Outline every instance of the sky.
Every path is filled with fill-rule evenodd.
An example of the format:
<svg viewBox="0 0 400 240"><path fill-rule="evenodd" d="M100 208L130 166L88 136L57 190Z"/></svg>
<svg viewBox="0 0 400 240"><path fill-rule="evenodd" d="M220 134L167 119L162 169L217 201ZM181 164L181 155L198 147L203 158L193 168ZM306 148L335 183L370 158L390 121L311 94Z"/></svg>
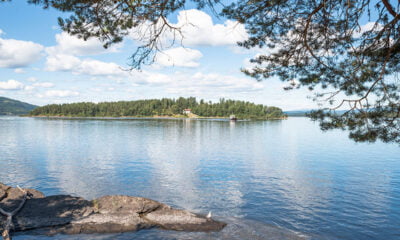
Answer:
<svg viewBox="0 0 400 240"><path fill-rule="evenodd" d="M105 50L98 39L81 40L62 31L57 24L57 17L68 16L55 10L38 7L20 0L0 4L0 96L11 98L39 105L88 101L95 102L163 98L194 97L207 100L217 101L221 98L250 101L254 103L280 107L284 110L316 109L318 105L307 97L313 94L306 89L288 91L282 90L286 84L274 78L259 82L243 74L240 69L249 66L248 60L262 50L258 49L247 50L237 46L235 42L245 40L247 35L244 27L236 22L216 17L210 12L187 8L169 18L170 23L181 26L184 34L183 46L176 45L158 54L154 64L143 67L141 71L126 71L129 67L129 58L138 45L137 33L133 32L121 42ZM171 37L166 35L164 41L171 41Z"/></svg>

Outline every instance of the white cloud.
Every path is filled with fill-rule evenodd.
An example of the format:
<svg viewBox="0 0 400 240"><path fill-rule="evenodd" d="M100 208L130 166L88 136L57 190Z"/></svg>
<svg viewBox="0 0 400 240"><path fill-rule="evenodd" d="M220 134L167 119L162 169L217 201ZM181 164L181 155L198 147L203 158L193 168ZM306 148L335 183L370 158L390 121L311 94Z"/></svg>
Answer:
<svg viewBox="0 0 400 240"><path fill-rule="evenodd" d="M169 75L158 73L147 72L143 72L143 75L140 77L133 78L137 83L142 84L151 84L160 85L172 83L174 81ZM138 81L138 79L141 79L141 80Z"/></svg>
<svg viewBox="0 0 400 240"><path fill-rule="evenodd" d="M183 45L193 46L197 46L201 45L210 46L235 45L238 41L242 41L248 39L248 35L243 25L235 21L228 20L223 24L213 24L212 17L200 10L193 9L191 10L181 11L178 15L178 22L174 25L182 28L183 40Z"/></svg>
<svg viewBox="0 0 400 240"><path fill-rule="evenodd" d="M27 77L27 81L32 82L36 82L37 80L37 78L33 77L29 77L28 79Z"/></svg>
<svg viewBox="0 0 400 240"><path fill-rule="evenodd" d="M82 60L77 57L69 55L61 54L51 55L47 57L45 70L50 71L64 71L71 72L75 74L81 74L97 76L127 76L128 72L123 70L120 66L112 62L105 62L92 59L86 59Z"/></svg>
<svg viewBox="0 0 400 240"><path fill-rule="evenodd" d="M24 89L24 84L18 81L12 79L4 82L0 82L0 89L5 90L19 90Z"/></svg>
<svg viewBox="0 0 400 240"><path fill-rule="evenodd" d="M211 16L204 12L196 9L189 10L180 11L177 17L177 22L173 23L169 22L170 25L174 27L180 28L181 35L176 32L175 37L172 30L168 29L161 35L160 40L161 40L160 47L172 45L171 44L174 39L177 43L181 43L185 46L229 46L236 45L237 42L247 40L248 35L243 24L241 24L236 21L227 20L222 24L214 24ZM151 22L137 28L133 29L130 35L131 38L140 42L143 39L148 40L150 36L155 34L154 25L152 28ZM163 22L159 21L157 24L158 28L162 26Z"/></svg>
<svg viewBox="0 0 400 240"><path fill-rule="evenodd" d="M353 37L356 38L358 38L362 36L362 34L368 31L370 31L374 29L377 31L379 31L384 27L380 24L375 22L369 22L363 25L353 33Z"/></svg>
<svg viewBox="0 0 400 240"><path fill-rule="evenodd" d="M1 28L0 31L0 36L4 34L3 30Z"/></svg>
<svg viewBox="0 0 400 240"><path fill-rule="evenodd" d="M47 57L46 62L46 66L45 70L50 71L70 71L79 67L81 60L78 58L70 55L62 54L54 54L56 55L51 55Z"/></svg>
<svg viewBox="0 0 400 240"><path fill-rule="evenodd" d="M75 74L81 74L105 76L119 76L124 75L124 71L115 63L108 63L92 59L86 59L82 60L76 56L94 55L113 52L117 52L121 45L121 44L115 45L108 49L104 49L102 44L98 39L92 38L85 41L74 36L72 36L65 32L56 35L57 46L45 48L48 55L46 60L45 71L62 71L71 72Z"/></svg>
<svg viewBox="0 0 400 240"><path fill-rule="evenodd" d="M12 39L4 39L0 38L0 68L17 68L24 67L35 62L40 59L41 53L44 48L42 45L29 41L23 41Z"/></svg>
<svg viewBox="0 0 400 240"><path fill-rule="evenodd" d="M14 68L14 72L20 74L25 73L24 69L20 68L16 68L15 70Z"/></svg>
<svg viewBox="0 0 400 240"><path fill-rule="evenodd" d="M24 90L29 91L31 91L35 89L35 87L31 86L26 86L25 85Z"/></svg>
<svg viewBox="0 0 400 240"><path fill-rule="evenodd" d="M146 72L141 72L141 78L130 78L133 82L134 86L141 85L146 85L152 87L162 87L162 90L169 94L180 96L200 96L213 98L217 96L229 95L233 97L237 94L241 94L252 93L260 91L264 88L264 85L252 79L244 77L239 77L214 73L204 73L198 72L192 75L186 73L176 72L168 75L166 74Z"/></svg>
<svg viewBox="0 0 400 240"><path fill-rule="evenodd" d="M120 66L114 63L110 62L109 63L91 59L86 59L88 60L83 60L78 68L73 72L80 74L94 75L107 76L125 76L129 73L128 72L123 70Z"/></svg>
<svg viewBox="0 0 400 240"><path fill-rule="evenodd" d="M117 52L121 45L121 44L114 45L107 49L104 48L102 42L96 38L91 38L86 40L80 39L65 32L55 35L57 44L56 46L46 48L46 52L50 55L71 55L76 56L95 55L104 53Z"/></svg>
<svg viewBox="0 0 400 240"><path fill-rule="evenodd" d="M31 86L37 87L48 88L50 88L54 87L54 84L50 82L42 82L40 83L35 83Z"/></svg>
<svg viewBox="0 0 400 240"><path fill-rule="evenodd" d="M239 77L227 75L224 75L216 73L204 73L198 72L192 76L188 82L187 86L197 86L201 88L208 89L212 91L235 92L241 93L258 91L263 89L264 85L252 79L245 77Z"/></svg>
<svg viewBox="0 0 400 240"><path fill-rule="evenodd" d="M204 55L199 51L194 49L179 47L177 48L173 48L157 54L156 60L155 62L160 65L165 66L191 67L195 67L199 66L198 60Z"/></svg>
<svg viewBox="0 0 400 240"><path fill-rule="evenodd" d="M50 91L46 91L44 94L40 94L37 96L41 98L46 97L67 97L78 96L79 94L80 93L76 91L64 90L48 90Z"/></svg>

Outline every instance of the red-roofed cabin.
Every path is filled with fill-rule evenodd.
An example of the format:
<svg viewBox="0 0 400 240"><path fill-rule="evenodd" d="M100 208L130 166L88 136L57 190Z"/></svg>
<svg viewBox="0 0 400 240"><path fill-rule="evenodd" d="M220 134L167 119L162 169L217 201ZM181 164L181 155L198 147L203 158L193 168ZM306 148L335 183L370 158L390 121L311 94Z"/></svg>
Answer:
<svg viewBox="0 0 400 240"><path fill-rule="evenodd" d="M183 114L187 114L191 113L191 109L184 109L183 112Z"/></svg>

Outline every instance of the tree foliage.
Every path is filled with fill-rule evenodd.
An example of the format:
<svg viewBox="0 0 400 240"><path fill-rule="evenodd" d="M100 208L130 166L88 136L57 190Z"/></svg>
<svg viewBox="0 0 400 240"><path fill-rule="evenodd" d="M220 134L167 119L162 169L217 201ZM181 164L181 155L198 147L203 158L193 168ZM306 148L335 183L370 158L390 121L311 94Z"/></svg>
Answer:
<svg viewBox="0 0 400 240"><path fill-rule="evenodd" d="M320 122L322 129L326 130L339 128L350 130L350 137L357 141L374 141L378 139L388 142L400 142L400 98L399 94L400 46L400 1L390 0L239 0L229 1L229 5L223 6L219 0L127 0L27 0L31 3L72 13L71 17L58 20L64 31L83 38L97 37L103 41L106 47L120 41L133 29L145 28L144 34L138 36L143 44L132 53L132 67L137 68L154 60L154 54L166 47L161 40L164 33L169 32L175 36L168 46L174 45L177 37L182 37L179 27L170 25L167 19L173 13L184 8L188 2L195 3L198 8L211 7L214 12L244 24L250 37L239 45L245 48L260 48L260 53L250 61L255 65L250 69L243 69L244 73L260 81L273 77L278 77L289 84L285 89L290 90L302 87L306 87L315 93L314 98L320 105L321 110L314 112L311 117ZM335 110L348 109L344 114L338 114ZM217 12L213 7L218 4L222 12Z"/></svg>
<svg viewBox="0 0 400 240"><path fill-rule="evenodd" d="M351 0L307 1L296 0L290 1L239 1L224 9L224 14L246 25L250 38L238 45L248 48L260 47L266 52L250 60L255 64L254 68L244 70L245 74L260 80L276 76L282 80L291 83L287 88L288 90L304 86L317 91L313 99L319 102L322 109L311 114L312 118L320 121L323 130L339 128L349 130L351 138L357 141L374 141L378 138L386 142L395 141L400 143L400 102L398 73L400 69L400 0L393 6L390 1ZM335 111L344 108L349 109L343 115Z"/></svg>
<svg viewBox="0 0 400 240"><path fill-rule="evenodd" d="M284 117L282 110L276 107L270 107L262 105L257 105L253 103L242 101L220 99L218 103L207 102L203 100L197 101L195 97L185 98L181 97L177 99L167 99L169 98L130 101L108 102L94 103L86 102L66 104L52 104L37 108L30 112L30 116L56 116L79 117L129 117L173 116L182 114L184 109L190 108L194 114L204 117L228 117L233 114L242 119L275 119Z"/></svg>

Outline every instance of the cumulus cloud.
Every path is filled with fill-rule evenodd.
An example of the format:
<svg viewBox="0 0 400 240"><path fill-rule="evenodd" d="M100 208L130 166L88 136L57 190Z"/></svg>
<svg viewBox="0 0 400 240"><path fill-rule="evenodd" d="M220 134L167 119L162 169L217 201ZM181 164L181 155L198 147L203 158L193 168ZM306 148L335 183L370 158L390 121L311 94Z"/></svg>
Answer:
<svg viewBox="0 0 400 240"><path fill-rule="evenodd" d="M353 33L353 37L357 38L361 37L364 33L372 30L375 29L378 31L379 31L384 27L380 24L375 22L369 22L363 25L358 29L354 32Z"/></svg>
<svg viewBox="0 0 400 240"><path fill-rule="evenodd" d="M46 97L67 97L78 96L80 92L68 90L49 90L45 92L43 93L45 94L40 94L37 96L41 98Z"/></svg>
<svg viewBox="0 0 400 240"><path fill-rule="evenodd" d="M181 27L183 36L183 44L190 46L197 46L201 45L210 46L235 45L238 41L243 41L247 39L248 35L245 29L244 25L237 23L239 22L228 20L223 23L225 24L214 24L211 16L200 10L193 9L179 12L178 17L177 16L178 21L175 26Z"/></svg>
<svg viewBox="0 0 400 240"><path fill-rule="evenodd" d="M178 48L174 48L170 49L158 54L156 58L156 63L162 66L168 66L189 67L196 67L200 65L197 61L204 55L199 51L194 49L179 47Z"/></svg>
<svg viewBox="0 0 400 240"><path fill-rule="evenodd" d="M54 54L56 55L51 55L47 57L46 62L46 66L45 70L50 71L70 71L76 68L80 65L81 61L79 58L70 55L62 54Z"/></svg>
<svg viewBox="0 0 400 240"><path fill-rule="evenodd" d="M239 92L241 93L258 91L262 90L264 86L263 84L246 77L239 77L227 75L223 75L218 73L204 73L198 72L192 76L191 80L186 83L189 87L193 86L197 86L201 88L207 88L210 90L214 90L228 92Z"/></svg>
<svg viewBox="0 0 400 240"><path fill-rule="evenodd" d="M40 83L35 83L31 86L37 87L48 88L50 88L54 87L54 84L50 82L42 82Z"/></svg>
<svg viewBox="0 0 400 240"><path fill-rule="evenodd" d="M217 73L206 73L198 72L192 75L187 73L176 72L170 75L158 73L144 72L142 74L142 78L131 78L134 84L145 85L156 87L163 87L167 93L182 96L204 96L213 97L228 94L235 94L252 93L260 91L264 88L263 84L246 77L238 77L229 75L225 75Z"/></svg>
<svg viewBox="0 0 400 240"><path fill-rule="evenodd" d="M127 76L128 73L122 69L119 65L111 62L104 62L92 59L86 59L82 60L77 57L69 55L61 54L51 55L47 57L45 70L50 71L66 71L71 72L75 74L83 74L97 76L121 76L119 77Z"/></svg>
<svg viewBox="0 0 400 240"><path fill-rule="evenodd" d="M145 72L143 72L142 76L140 76L132 78L133 79L137 82L135 83L141 84L160 85L172 83L175 80L168 75L159 73Z"/></svg>
<svg viewBox="0 0 400 240"><path fill-rule="evenodd" d="M67 33L68 32L64 32L55 35L57 44L56 46L46 48L46 52L50 55L66 55L64 54L76 56L95 55L105 53L116 52L121 46L121 44L114 45L107 49L104 48L102 42L96 38L91 38L86 40L80 39Z"/></svg>
<svg viewBox="0 0 400 240"><path fill-rule="evenodd" d="M30 41L23 41L12 39L6 39L0 38L0 68L18 68L25 67L35 62L40 59L42 51L45 48L41 45Z"/></svg>
<svg viewBox="0 0 400 240"><path fill-rule="evenodd" d="M11 79L10 80L2 82L0 82L0 89L5 90L19 90L24 89L24 84L18 81Z"/></svg>
<svg viewBox="0 0 400 240"><path fill-rule="evenodd" d="M18 81L13 79L10 79L10 80L2 82L0 82L0 90L20 90L31 91L36 88L38 87L41 88L49 88L54 87L54 84L50 82L47 82L35 83L31 85L26 85L21 82Z"/></svg>
<svg viewBox="0 0 400 240"><path fill-rule="evenodd" d="M82 60L80 67L74 72L81 74L95 75L106 76L126 76L128 73L125 71L118 65L114 63L110 62L104 62L92 59Z"/></svg>
<svg viewBox="0 0 400 240"><path fill-rule="evenodd" d="M20 68L16 68L15 70L14 68L14 72L20 74L25 73L24 69Z"/></svg>
<svg viewBox="0 0 400 240"><path fill-rule="evenodd" d="M168 24L174 27L180 28L182 34L173 34L173 32L166 30L161 37L162 45L167 46L171 44L173 40L180 41L185 46L229 46L236 45L237 42L247 40L248 35L243 24L241 24L236 21L227 20L222 24L214 24L211 16L204 12L196 9L180 11L177 17L177 22L175 23L169 22ZM149 39L150 35L154 35L154 28L150 27L150 24L133 29L130 35L134 40ZM158 21L158 26L161 27L163 23Z"/></svg>
<svg viewBox="0 0 400 240"><path fill-rule="evenodd" d="M83 60L78 56L94 55L113 52L117 52L121 45L120 43L104 50L102 43L98 39L92 38L85 41L74 36L72 36L65 32L56 35L57 46L45 48L48 55L46 59L45 70L48 71L60 71L71 72L75 74L84 74L96 76L123 76L124 72L117 64L104 62L88 58Z"/></svg>
<svg viewBox="0 0 400 240"><path fill-rule="evenodd" d="M31 91L35 89L35 87L31 86L25 86L24 89L26 91Z"/></svg>
<svg viewBox="0 0 400 240"><path fill-rule="evenodd" d="M32 82L36 82L37 80L37 78L33 77L29 77L28 79L27 77L27 81Z"/></svg>

